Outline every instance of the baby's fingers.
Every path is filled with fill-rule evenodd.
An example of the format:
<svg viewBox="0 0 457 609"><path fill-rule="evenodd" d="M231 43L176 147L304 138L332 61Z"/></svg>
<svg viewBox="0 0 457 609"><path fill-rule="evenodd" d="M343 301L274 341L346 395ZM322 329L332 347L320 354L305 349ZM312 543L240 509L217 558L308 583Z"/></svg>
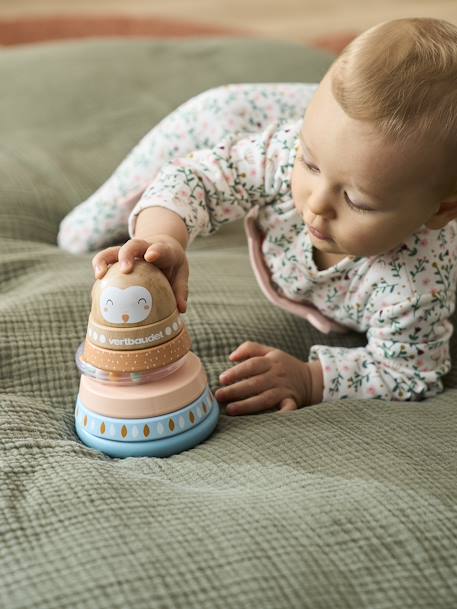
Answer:
<svg viewBox="0 0 457 609"><path fill-rule="evenodd" d="M278 403L278 391L276 388L272 388L265 391L260 391L244 399L235 398L228 400L220 400L223 402L227 402L226 413L229 415L239 415L252 414L263 411L270 410ZM218 400L220 399L216 396Z"/></svg>
<svg viewBox="0 0 457 609"><path fill-rule="evenodd" d="M189 267L185 254L166 243L157 242L151 245L146 252L144 256L145 260L153 264L159 268L164 272L171 284L176 300L178 308L181 313L185 312L187 307L188 289Z"/></svg>
<svg viewBox="0 0 457 609"><path fill-rule="evenodd" d="M224 385L228 385L247 379L254 377L257 375L266 373L270 370L271 364L267 358L263 357L253 357L228 369L220 375L219 379Z"/></svg>
<svg viewBox="0 0 457 609"><path fill-rule="evenodd" d="M149 243L141 239L131 239L124 244L119 250L118 257L120 264L120 270L125 273L129 273L133 268L133 264L135 257L142 259L149 246Z"/></svg>
<svg viewBox="0 0 457 609"><path fill-rule="evenodd" d="M173 291L174 291L178 309L181 313L185 313L187 308L188 290L188 286L189 270L188 265L185 261L178 269L174 283L173 287Z"/></svg>
<svg viewBox="0 0 457 609"><path fill-rule="evenodd" d="M95 276L97 279L101 279L103 277L107 270L108 265L117 262L118 258L118 253L122 246L112 246L114 247L107 248L99 252L93 257L91 262L93 267Z"/></svg>
<svg viewBox="0 0 457 609"><path fill-rule="evenodd" d="M157 241L149 246L144 254L145 260L154 264L163 270L170 267L174 267L178 261L178 257L175 248L170 245L169 243Z"/></svg>

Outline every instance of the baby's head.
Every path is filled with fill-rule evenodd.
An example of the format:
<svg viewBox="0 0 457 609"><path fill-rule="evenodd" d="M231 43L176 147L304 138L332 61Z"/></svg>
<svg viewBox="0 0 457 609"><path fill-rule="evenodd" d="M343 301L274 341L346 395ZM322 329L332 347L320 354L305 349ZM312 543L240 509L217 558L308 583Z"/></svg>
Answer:
<svg viewBox="0 0 457 609"><path fill-rule="evenodd" d="M375 26L357 37L342 53L327 72L306 111L292 178L292 191L295 204L306 223L331 238L327 241L311 236L314 245L323 252L346 255L367 256L383 253L395 247L424 225L438 230L457 216L457 28L448 22L432 19L398 19Z"/></svg>

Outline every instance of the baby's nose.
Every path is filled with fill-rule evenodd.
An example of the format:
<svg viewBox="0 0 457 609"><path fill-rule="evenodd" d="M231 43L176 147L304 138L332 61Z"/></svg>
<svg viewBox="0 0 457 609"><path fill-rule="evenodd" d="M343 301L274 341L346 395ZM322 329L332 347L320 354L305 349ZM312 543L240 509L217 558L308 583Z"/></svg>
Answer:
<svg viewBox="0 0 457 609"><path fill-rule="evenodd" d="M333 204L332 200L333 198L331 193L324 187L319 189L314 189L307 201L307 206L309 210L313 215L318 216L334 216Z"/></svg>
<svg viewBox="0 0 457 609"><path fill-rule="evenodd" d="M309 209L314 216L317 217L326 217L332 214L332 212L330 206L321 201L317 204L315 204L309 205Z"/></svg>
<svg viewBox="0 0 457 609"><path fill-rule="evenodd" d="M129 315L127 314L123 314L122 317L123 321L126 322L129 320Z"/></svg>

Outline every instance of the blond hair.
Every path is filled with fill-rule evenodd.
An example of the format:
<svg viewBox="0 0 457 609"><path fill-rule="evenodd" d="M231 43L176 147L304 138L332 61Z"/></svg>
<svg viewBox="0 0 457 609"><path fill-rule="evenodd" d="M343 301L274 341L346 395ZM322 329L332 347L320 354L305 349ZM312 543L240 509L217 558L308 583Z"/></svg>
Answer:
<svg viewBox="0 0 457 609"><path fill-rule="evenodd" d="M396 141L403 141L413 137L418 140L430 138L442 145L446 158L457 153L457 27L447 21L430 18L406 18L384 22L369 29L353 40L343 51L332 66L332 92L339 104L352 119L371 121L381 134Z"/></svg>

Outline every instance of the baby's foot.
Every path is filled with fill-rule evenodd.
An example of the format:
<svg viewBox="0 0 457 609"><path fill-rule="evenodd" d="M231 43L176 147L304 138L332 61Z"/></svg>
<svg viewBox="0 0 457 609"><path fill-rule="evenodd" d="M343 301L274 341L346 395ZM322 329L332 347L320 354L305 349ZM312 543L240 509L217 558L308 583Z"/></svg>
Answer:
<svg viewBox="0 0 457 609"><path fill-rule="evenodd" d="M131 211L142 194L143 189L123 202L104 200L95 193L88 199L74 208L61 222L57 239L58 246L65 251L75 254L80 254L97 250L117 242L124 241L128 238L128 218Z"/></svg>

